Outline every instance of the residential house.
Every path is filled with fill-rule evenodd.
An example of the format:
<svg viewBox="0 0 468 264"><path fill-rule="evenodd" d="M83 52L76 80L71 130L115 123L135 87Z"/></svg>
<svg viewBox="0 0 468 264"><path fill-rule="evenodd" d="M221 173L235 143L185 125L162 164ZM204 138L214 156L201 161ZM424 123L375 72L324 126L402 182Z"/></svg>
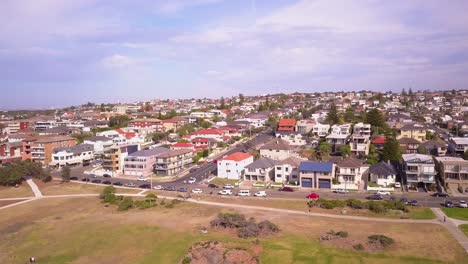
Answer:
<svg viewBox="0 0 468 264"><path fill-rule="evenodd" d="M426 186L435 183L435 177L436 173L435 168L435 164L433 159L431 155L415 154L403 154L403 167L402 169L406 180L406 184L410 187L416 188L417 186L421 186L428 187Z"/></svg>
<svg viewBox="0 0 468 264"><path fill-rule="evenodd" d="M331 129L332 129L331 134L329 134L326 138L327 142L330 144L332 153L336 153L339 152L341 146L348 144L348 140L350 136L350 132L351 126L350 124L345 124L343 125L333 125Z"/></svg>
<svg viewBox="0 0 468 264"><path fill-rule="evenodd" d="M404 137L399 139L398 138L398 142L402 151L402 153L410 154L414 153L418 153L418 149L420 145L420 142L417 140L413 138Z"/></svg>
<svg viewBox="0 0 468 264"><path fill-rule="evenodd" d="M423 143L426 139L426 129L423 125L415 123L409 123L411 124L406 124L404 125L398 130L397 139L400 139L405 137L408 138L412 138L417 140Z"/></svg>
<svg viewBox="0 0 468 264"><path fill-rule="evenodd" d="M169 149L161 147L158 147L150 149L137 151L130 154L124 158L124 168L123 173L127 176L138 176L147 177L152 175L154 170L154 166L156 162L157 157L162 154L170 151Z"/></svg>
<svg viewBox="0 0 468 264"><path fill-rule="evenodd" d="M290 145L287 141L280 139L273 139L268 142L262 146L260 148L260 156L265 157L276 160L282 160L286 159L292 155L293 151Z"/></svg>
<svg viewBox="0 0 468 264"><path fill-rule="evenodd" d="M351 153L356 156L359 157L364 157L368 155L369 153L370 144L371 126L370 124L356 123L353 128L353 133L351 137L350 142Z"/></svg>
<svg viewBox="0 0 468 264"><path fill-rule="evenodd" d="M325 124L317 123L313 125L312 130L313 135L318 137L323 138L327 136L329 134L330 126L329 124Z"/></svg>
<svg viewBox="0 0 468 264"><path fill-rule="evenodd" d="M295 146L301 146L306 144L306 142L302 134L292 131L276 131L275 135L276 137L288 142L290 145Z"/></svg>
<svg viewBox="0 0 468 264"><path fill-rule="evenodd" d="M246 166L254 161L252 155L247 153L237 152L230 155L226 156L221 159L217 161L217 170L218 172L217 177L222 178L233 179L238 180L243 179L244 171L245 166Z"/></svg>
<svg viewBox="0 0 468 264"><path fill-rule="evenodd" d="M421 145L425 148L426 152L426 154L428 154L441 157L446 155L447 151L447 144L441 140L429 140L427 141L422 143Z"/></svg>
<svg viewBox="0 0 468 264"><path fill-rule="evenodd" d="M336 164L336 174L335 176L339 183L347 189L359 189L360 186L363 186L363 176L367 176L367 171L368 173L369 166L365 164L362 160L353 157L349 157L344 159Z"/></svg>
<svg viewBox="0 0 468 264"><path fill-rule="evenodd" d="M335 167L334 163L328 162L323 162L301 161L299 168L299 176L300 186L304 188L329 189L330 189L333 177L333 172L335 171Z"/></svg>
<svg viewBox="0 0 468 264"><path fill-rule="evenodd" d="M277 131L284 132L290 132L295 131L296 124L296 120L294 119L280 119L278 123Z"/></svg>
<svg viewBox="0 0 468 264"><path fill-rule="evenodd" d="M185 137L186 138L192 140L190 139L199 138L207 138L214 139L218 141L223 141L224 139L224 132L218 129L215 129L212 128L208 129L202 129L198 131L190 133L190 134Z"/></svg>
<svg viewBox="0 0 468 264"><path fill-rule="evenodd" d="M193 143L178 142L170 146L170 149L173 150L177 150L181 149L195 151L195 145L191 144Z"/></svg>
<svg viewBox="0 0 468 264"><path fill-rule="evenodd" d="M280 164L279 161L264 157L257 160L245 166L244 179L251 181L259 181L268 182L274 180L275 170L275 166Z"/></svg>
<svg viewBox="0 0 468 264"><path fill-rule="evenodd" d="M383 136L379 136L377 137L372 140L372 144L374 145L376 150L382 150L385 143L385 137Z"/></svg>
<svg viewBox="0 0 468 264"><path fill-rule="evenodd" d="M381 186L386 187L396 183L396 177L397 173L392 165L386 162L382 161L378 163L373 165L369 168L369 182L375 183Z"/></svg>
<svg viewBox="0 0 468 264"><path fill-rule="evenodd" d="M468 186L468 161L458 157L435 157L436 162L437 166L438 176L440 177L441 181L446 189L449 188L453 191L461 189L464 192Z"/></svg>
<svg viewBox="0 0 468 264"><path fill-rule="evenodd" d="M296 131L301 134L307 134L312 131L313 128L316 123L315 120L310 119L306 119L304 120L299 120L296 124Z"/></svg>
<svg viewBox="0 0 468 264"><path fill-rule="evenodd" d="M110 149L113 145L113 141L112 138L107 137L103 136L95 136L84 139L83 143L93 145L94 150L94 154L97 156L103 155L105 151Z"/></svg>
<svg viewBox="0 0 468 264"><path fill-rule="evenodd" d="M449 144L449 150L453 153L458 154L456 155L461 155L468 150L468 138L462 137L454 137L450 139Z"/></svg>
<svg viewBox="0 0 468 264"><path fill-rule="evenodd" d="M82 144L69 147L58 147L53 149L52 158L52 162L49 163L50 166L61 168L66 166L87 164L94 159L94 146L90 144Z"/></svg>
<svg viewBox="0 0 468 264"><path fill-rule="evenodd" d="M178 150L172 150L157 156L156 163L154 167L154 173L162 175L175 175L179 173L189 166L193 163L193 151L185 149L180 149Z"/></svg>
<svg viewBox="0 0 468 264"><path fill-rule="evenodd" d="M58 147L70 147L76 145L76 141L74 138L67 136L56 136L50 137L40 137L36 139L38 140L33 140L29 142L24 142L23 147L23 159L30 159L34 162L39 162L45 165L49 165L50 162L52 162L52 154L54 149ZM27 155L29 151L30 155Z"/></svg>
<svg viewBox="0 0 468 264"><path fill-rule="evenodd" d="M287 183L294 184L298 185L299 181L299 173L298 169L302 160L302 159L295 157L290 157L280 161L280 163L275 166L275 173L274 182L279 183Z"/></svg>

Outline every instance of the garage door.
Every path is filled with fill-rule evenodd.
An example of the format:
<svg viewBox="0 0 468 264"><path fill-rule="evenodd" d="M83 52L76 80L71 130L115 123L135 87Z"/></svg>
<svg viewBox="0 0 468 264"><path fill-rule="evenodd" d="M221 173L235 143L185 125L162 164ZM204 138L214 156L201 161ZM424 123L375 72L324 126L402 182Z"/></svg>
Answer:
<svg viewBox="0 0 468 264"><path fill-rule="evenodd" d="M325 188L329 189L331 188L331 184L330 180L324 179L319 179L319 188Z"/></svg>
<svg viewBox="0 0 468 264"><path fill-rule="evenodd" d="M312 188L312 178L302 178L301 181L301 186L307 188Z"/></svg>

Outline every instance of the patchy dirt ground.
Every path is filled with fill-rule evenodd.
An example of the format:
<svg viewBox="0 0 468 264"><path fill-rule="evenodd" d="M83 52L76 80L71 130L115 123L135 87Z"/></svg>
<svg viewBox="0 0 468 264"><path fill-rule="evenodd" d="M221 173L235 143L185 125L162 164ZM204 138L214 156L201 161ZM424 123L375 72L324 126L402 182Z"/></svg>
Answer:
<svg viewBox="0 0 468 264"><path fill-rule="evenodd" d="M259 263L259 257L262 251L260 245L252 245L252 249L229 248L221 242L217 241L206 241L197 243L190 248L186 257L191 259L190 264L195 264L255 264Z"/></svg>

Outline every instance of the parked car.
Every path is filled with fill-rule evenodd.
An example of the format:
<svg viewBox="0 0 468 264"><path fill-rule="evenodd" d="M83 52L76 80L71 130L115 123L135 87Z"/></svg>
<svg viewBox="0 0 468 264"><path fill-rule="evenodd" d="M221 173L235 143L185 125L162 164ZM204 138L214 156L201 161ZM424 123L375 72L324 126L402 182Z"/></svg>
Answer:
<svg viewBox="0 0 468 264"><path fill-rule="evenodd" d="M279 191L290 192L294 192L294 189L290 187L283 187L279 189Z"/></svg>
<svg viewBox="0 0 468 264"><path fill-rule="evenodd" d="M138 176L137 181L143 182L147 182L147 178L143 177L139 177Z"/></svg>
<svg viewBox="0 0 468 264"><path fill-rule="evenodd" d="M238 194L238 196L250 196L250 190L240 190Z"/></svg>
<svg viewBox="0 0 468 264"><path fill-rule="evenodd" d="M192 170L191 168L189 172L192 173L196 171L198 169L196 168L192 168Z"/></svg>
<svg viewBox="0 0 468 264"><path fill-rule="evenodd" d="M70 177L70 180L78 180L78 177L72 176L74 177Z"/></svg>
<svg viewBox="0 0 468 264"><path fill-rule="evenodd" d="M209 184L208 187L211 188L219 188L219 186L215 184Z"/></svg>
<svg viewBox="0 0 468 264"><path fill-rule="evenodd" d="M445 201L444 203L444 207L451 208L455 207L454 206L452 202L450 201Z"/></svg>
<svg viewBox="0 0 468 264"><path fill-rule="evenodd" d="M371 195L367 197L366 198L366 199L371 200L383 200L383 196L379 194L374 194L372 195Z"/></svg>
<svg viewBox="0 0 468 264"><path fill-rule="evenodd" d="M202 193L202 190L198 188L196 189L191 190L192 193L198 194Z"/></svg>
<svg viewBox="0 0 468 264"><path fill-rule="evenodd" d="M445 193L442 193L439 192L435 193L431 196L438 197L449 197L449 195Z"/></svg>
<svg viewBox="0 0 468 264"><path fill-rule="evenodd" d="M101 183L101 180L97 179L95 179L90 182L94 183Z"/></svg>
<svg viewBox="0 0 468 264"><path fill-rule="evenodd" d="M108 178L110 178L112 176L108 174L103 174L103 177Z"/></svg>
<svg viewBox="0 0 468 264"><path fill-rule="evenodd" d="M417 200L412 200L410 201L409 201L405 204L412 206L419 206L419 204Z"/></svg>
<svg viewBox="0 0 468 264"><path fill-rule="evenodd" d="M183 187L182 187L178 189L178 192L187 192L188 191L187 188Z"/></svg>
<svg viewBox="0 0 468 264"><path fill-rule="evenodd" d="M459 203L458 207L459 206L461 208L468 208L468 205L466 201L462 200L460 200Z"/></svg>
<svg viewBox="0 0 468 264"><path fill-rule="evenodd" d="M157 190L161 190L164 188L160 185L155 185L157 186L153 186L153 189Z"/></svg>
<svg viewBox="0 0 468 264"><path fill-rule="evenodd" d="M396 201L396 197L394 196L390 196L389 200L394 201Z"/></svg>
<svg viewBox="0 0 468 264"><path fill-rule="evenodd" d="M140 188L147 189L151 189L151 188L150 184L142 184L138 187Z"/></svg>
<svg viewBox="0 0 468 264"><path fill-rule="evenodd" d="M402 199L401 197L399 201L405 203L405 205L408 201L407 198L402 197Z"/></svg>
<svg viewBox="0 0 468 264"><path fill-rule="evenodd" d="M163 190L170 191L176 191L176 188L172 186L169 186L167 187Z"/></svg>
<svg viewBox="0 0 468 264"><path fill-rule="evenodd" d="M259 197L266 197L267 195L268 194L264 191L257 191L254 195L254 196Z"/></svg>
<svg viewBox="0 0 468 264"><path fill-rule="evenodd" d="M401 186L400 182L395 182L394 186L396 187L394 188L401 188Z"/></svg>
<svg viewBox="0 0 468 264"><path fill-rule="evenodd" d="M112 184L111 183L111 181L105 180L107 181L103 181L102 183L108 185Z"/></svg>
<svg viewBox="0 0 468 264"><path fill-rule="evenodd" d="M136 185L132 182L130 182L124 185L127 187L135 187Z"/></svg>
<svg viewBox="0 0 468 264"><path fill-rule="evenodd" d="M217 193L220 195L232 195L232 191L227 189L224 189L220 191Z"/></svg>
<svg viewBox="0 0 468 264"><path fill-rule="evenodd" d="M226 184L222 187L225 189L235 189L233 188L235 187L230 184Z"/></svg>
<svg viewBox="0 0 468 264"><path fill-rule="evenodd" d="M390 195L390 192L386 191L382 191L380 190L376 192L376 194L383 195Z"/></svg>
<svg viewBox="0 0 468 264"><path fill-rule="evenodd" d="M124 185L120 182L114 182L113 185L120 186Z"/></svg>
<svg viewBox="0 0 468 264"><path fill-rule="evenodd" d="M85 178L82 179L83 182L90 182L90 179L85 177Z"/></svg>
<svg viewBox="0 0 468 264"><path fill-rule="evenodd" d="M189 184L192 184L196 182L196 178L191 177L188 181Z"/></svg>
<svg viewBox="0 0 468 264"><path fill-rule="evenodd" d="M334 192L340 194L345 194L349 192L348 190L342 189L335 189Z"/></svg>
<svg viewBox="0 0 468 264"><path fill-rule="evenodd" d="M89 177L92 178L97 178L97 175L93 174L90 174Z"/></svg>
<svg viewBox="0 0 468 264"><path fill-rule="evenodd" d="M315 193L310 193L310 194L306 196L306 198L311 199L319 199L320 198L319 194Z"/></svg>

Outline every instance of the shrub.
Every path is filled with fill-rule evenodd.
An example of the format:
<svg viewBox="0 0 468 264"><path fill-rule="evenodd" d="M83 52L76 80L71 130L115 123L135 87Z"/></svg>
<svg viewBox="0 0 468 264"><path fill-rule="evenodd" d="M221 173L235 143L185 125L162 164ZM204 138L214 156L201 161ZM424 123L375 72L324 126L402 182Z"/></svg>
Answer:
<svg viewBox="0 0 468 264"><path fill-rule="evenodd" d="M181 203L182 201L178 199L173 199L171 202L171 204L175 205Z"/></svg>
<svg viewBox="0 0 468 264"><path fill-rule="evenodd" d="M133 207L134 206L134 202L132 198L130 197L126 197L119 203L118 210L121 211L125 211Z"/></svg>
<svg viewBox="0 0 468 264"><path fill-rule="evenodd" d="M368 237L368 243L379 248L386 248L394 244L394 240L391 238L384 235L372 235Z"/></svg>
<svg viewBox="0 0 468 264"><path fill-rule="evenodd" d="M363 251L364 250L364 246L361 244L355 244L357 245L353 245L353 248L358 251Z"/></svg>
<svg viewBox="0 0 468 264"><path fill-rule="evenodd" d="M153 201L155 200L151 200L148 199L146 200L135 201L134 203L134 206L140 209L145 209L153 207L158 205Z"/></svg>
<svg viewBox="0 0 468 264"><path fill-rule="evenodd" d="M238 236L241 238L247 238L254 237L258 237L260 233L260 229L258 225L254 222L247 222L249 223L245 226L238 229Z"/></svg>
<svg viewBox="0 0 468 264"><path fill-rule="evenodd" d="M220 226L226 228L238 228L243 227L247 225L247 220L246 220L244 215L236 213L220 213L217 218L213 220L210 222L211 226L215 227L219 227Z"/></svg>
<svg viewBox="0 0 468 264"><path fill-rule="evenodd" d="M191 263L191 258L187 256L183 259L182 264L187 264Z"/></svg>
<svg viewBox="0 0 468 264"><path fill-rule="evenodd" d="M321 199L317 199L317 203L319 204L321 208L330 209L331 209L339 207L343 207L346 205L345 201L341 200L333 200Z"/></svg>
<svg viewBox="0 0 468 264"><path fill-rule="evenodd" d="M388 210L387 209L381 202L369 201L368 203L368 207L370 211L377 213L384 213Z"/></svg>
<svg viewBox="0 0 468 264"><path fill-rule="evenodd" d="M346 205L351 208L356 209L367 209L367 203L360 200L354 199L349 199L347 200L346 201Z"/></svg>
<svg viewBox="0 0 468 264"><path fill-rule="evenodd" d="M338 236L344 238L348 237L348 232L346 231L340 231L336 232L332 230L328 232L327 233L327 234L335 236Z"/></svg>
<svg viewBox="0 0 468 264"><path fill-rule="evenodd" d="M174 208L174 204L173 203L169 203L165 205L165 208L169 208L170 209Z"/></svg>
<svg viewBox="0 0 468 264"><path fill-rule="evenodd" d="M145 198L152 199L156 200L158 198L156 194L152 193L150 193L145 196L147 197Z"/></svg>
<svg viewBox="0 0 468 264"><path fill-rule="evenodd" d="M166 204L165 199L163 199L162 201L161 199L160 205L162 206Z"/></svg>
<svg viewBox="0 0 468 264"><path fill-rule="evenodd" d="M279 227L271 222L267 220L265 220L258 223L258 226L262 234L275 233L279 232Z"/></svg>

